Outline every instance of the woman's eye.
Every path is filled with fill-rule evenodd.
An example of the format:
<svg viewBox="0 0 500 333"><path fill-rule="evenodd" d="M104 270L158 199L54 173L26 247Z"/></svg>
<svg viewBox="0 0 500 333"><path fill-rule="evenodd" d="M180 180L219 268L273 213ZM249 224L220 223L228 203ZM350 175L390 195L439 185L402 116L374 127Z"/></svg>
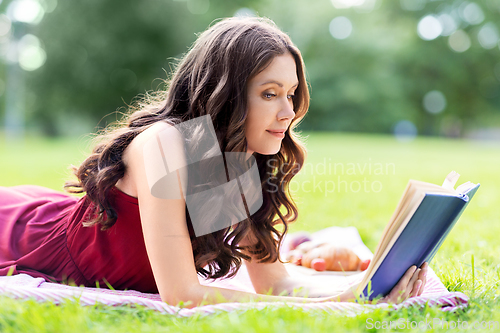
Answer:
<svg viewBox="0 0 500 333"><path fill-rule="evenodd" d="M293 95L287 95L288 100L289 99L292 99L296 96L292 94Z"/></svg>
<svg viewBox="0 0 500 333"><path fill-rule="evenodd" d="M275 96L277 95L270 93L264 93L263 95L266 99L270 99Z"/></svg>

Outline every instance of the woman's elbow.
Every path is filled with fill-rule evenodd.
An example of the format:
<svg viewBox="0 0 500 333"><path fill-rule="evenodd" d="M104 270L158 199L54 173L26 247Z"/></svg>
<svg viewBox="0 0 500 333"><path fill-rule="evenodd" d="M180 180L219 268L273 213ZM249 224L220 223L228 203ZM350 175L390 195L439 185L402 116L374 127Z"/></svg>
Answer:
<svg viewBox="0 0 500 333"><path fill-rule="evenodd" d="M197 285L181 290L168 290L168 292L160 292L161 300L167 304L184 308L192 308L198 306L202 302L203 298L201 294L200 287L201 286Z"/></svg>

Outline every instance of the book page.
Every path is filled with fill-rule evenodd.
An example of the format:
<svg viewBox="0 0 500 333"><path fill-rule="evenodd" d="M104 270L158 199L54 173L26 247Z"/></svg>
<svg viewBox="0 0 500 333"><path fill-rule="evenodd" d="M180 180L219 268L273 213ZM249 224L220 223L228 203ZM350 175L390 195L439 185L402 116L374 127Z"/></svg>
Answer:
<svg viewBox="0 0 500 333"><path fill-rule="evenodd" d="M446 188L447 189L454 190L457 181L460 176L460 175L454 171L451 171L447 176L444 181L442 187Z"/></svg>
<svg viewBox="0 0 500 333"><path fill-rule="evenodd" d="M377 256L377 252L378 253L381 246L385 241L386 236L392 226L396 220L399 213L408 203L408 202L407 198L413 196L413 193L410 192L411 184L411 180L410 180L407 185L399 202L389 222L384 229L380 240L378 243L376 248L374 252L374 260Z"/></svg>

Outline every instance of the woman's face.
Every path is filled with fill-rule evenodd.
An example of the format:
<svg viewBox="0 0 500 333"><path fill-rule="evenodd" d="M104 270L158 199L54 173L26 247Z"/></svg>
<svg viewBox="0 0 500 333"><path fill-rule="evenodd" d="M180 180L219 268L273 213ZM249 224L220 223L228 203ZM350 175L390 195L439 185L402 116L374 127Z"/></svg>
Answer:
<svg viewBox="0 0 500 333"><path fill-rule="evenodd" d="M276 154L280 149L282 140L289 126L295 115L293 108L293 95L299 83L296 72L296 66L295 61L291 54L287 53L275 57L267 67L253 78L249 80L247 90L247 107L248 111L245 126L245 135L248 143L247 150L248 155L256 152L260 154L269 155Z"/></svg>

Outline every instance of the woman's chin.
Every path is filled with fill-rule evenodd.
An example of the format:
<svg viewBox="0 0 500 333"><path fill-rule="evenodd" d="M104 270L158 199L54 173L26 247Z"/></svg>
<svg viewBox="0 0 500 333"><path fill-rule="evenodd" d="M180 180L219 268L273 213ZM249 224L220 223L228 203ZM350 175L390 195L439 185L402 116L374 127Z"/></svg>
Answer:
<svg viewBox="0 0 500 333"><path fill-rule="evenodd" d="M281 147L276 148L278 149L268 149L260 151L256 151L260 154L263 155L274 155L278 153L280 151Z"/></svg>
<svg viewBox="0 0 500 333"><path fill-rule="evenodd" d="M278 144L270 144L268 143L267 145L263 145L260 147L247 146L247 153L251 151L253 155L253 152L257 153L261 155L274 155L278 153L281 149L281 142L278 146Z"/></svg>

